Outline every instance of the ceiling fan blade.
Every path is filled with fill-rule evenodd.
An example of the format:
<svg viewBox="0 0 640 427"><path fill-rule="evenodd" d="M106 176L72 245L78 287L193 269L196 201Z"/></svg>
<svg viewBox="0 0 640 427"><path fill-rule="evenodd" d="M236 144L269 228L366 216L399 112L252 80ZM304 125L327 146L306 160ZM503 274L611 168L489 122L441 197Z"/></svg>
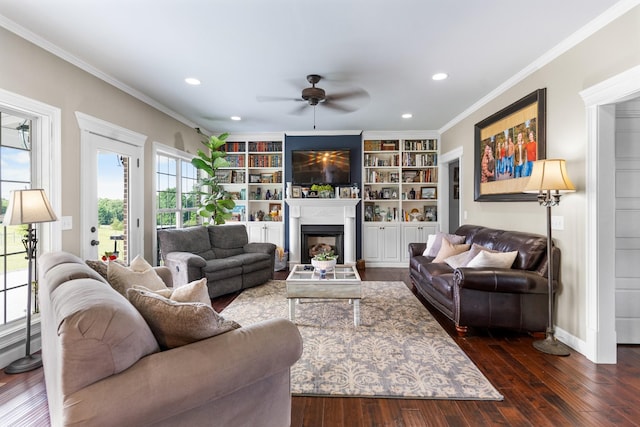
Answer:
<svg viewBox="0 0 640 427"><path fill-rule="evenodd" d="M289 114L294 115L300 115L305 112L308 106L309 105L305 102L304 104L300 104L300 106L290 112Z"/></svg>
<svg viewBox="0 0 640 427"><path fill-rule="evenodd" d="M298 98L287 97L271 96L257 96L256 99L259 102L267 102L288 101L302 101L302 99Z"/></svg>
<svg viewBox="0 0 640 427"><path fill-rule="evenodd" d="M347 92L337 93L333 93L327 96L327 100L339 100L350 99L365 98L369 98L369 93L362 89L355 89Z"/></svg>
<svg viewBox="0 0 640 427"><path fill-rule="evenodd" d="M355 111L358 108L351 108L341 105L337 104L334 102L328 100L318 105L321 105L326 108L332 109L338 111L348 113Z"/></svg>

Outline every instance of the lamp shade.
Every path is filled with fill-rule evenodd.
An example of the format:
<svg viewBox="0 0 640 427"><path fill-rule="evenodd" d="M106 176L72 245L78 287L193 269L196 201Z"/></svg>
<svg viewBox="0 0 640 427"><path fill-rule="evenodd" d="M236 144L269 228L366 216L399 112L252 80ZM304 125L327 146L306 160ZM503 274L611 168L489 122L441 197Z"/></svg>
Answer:
<svg viewBox="0 0 640 427"><path fill-rule="evenodd" d="M56 221L57 218L53 210L43 189L31 189L27 190L17 190L11 191L7 210L4 216L3 226L39 223Z"/></svg>
<svg viewBox="0 0 640 427"><path fill-rule="evenodd" d="M549 190L566 191L575 191L575 188L568 176L566 169L566 163L564 159L547 159L545 160L539 160L534 162L532 172L528 182L523 191L536 193Z"/></svg>

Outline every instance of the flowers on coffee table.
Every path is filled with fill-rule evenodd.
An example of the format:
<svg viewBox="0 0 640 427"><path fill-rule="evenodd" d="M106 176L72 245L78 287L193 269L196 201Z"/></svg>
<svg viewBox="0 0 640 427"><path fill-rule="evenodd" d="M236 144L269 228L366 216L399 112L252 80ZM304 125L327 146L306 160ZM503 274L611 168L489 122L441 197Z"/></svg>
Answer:
<svg viewBox="0 0 640 427"><path fill-rule="evenodd" d="M337 257L332 250L330 251L324 251L316 255L310 260L314 268L319 271L321 278L325 277L327 271L329 271L334 268L337 262L338 255Z"/></svg>

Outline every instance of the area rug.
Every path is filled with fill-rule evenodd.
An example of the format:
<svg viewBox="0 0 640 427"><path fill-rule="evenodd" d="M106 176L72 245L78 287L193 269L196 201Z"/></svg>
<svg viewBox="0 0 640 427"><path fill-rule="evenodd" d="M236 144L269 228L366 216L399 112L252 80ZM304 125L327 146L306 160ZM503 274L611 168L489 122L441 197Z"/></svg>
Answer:
<svg viewBox="0 0 640 427"><path fill-rule="evenodd" d="M364 281L363 286L363 298L360 304L361 325L357 327L353 325L353 306L346 300L322 300L296 304L296 323L303 338L303 356L291 369L292 394L307 396L338 396L432 399L487 400L504 399L412 293L403 282ZM222 315L243 325L247 325L271 318L288 318L288 303L284 281L270 281L264 285L246 290L222 311Z"/></svg>

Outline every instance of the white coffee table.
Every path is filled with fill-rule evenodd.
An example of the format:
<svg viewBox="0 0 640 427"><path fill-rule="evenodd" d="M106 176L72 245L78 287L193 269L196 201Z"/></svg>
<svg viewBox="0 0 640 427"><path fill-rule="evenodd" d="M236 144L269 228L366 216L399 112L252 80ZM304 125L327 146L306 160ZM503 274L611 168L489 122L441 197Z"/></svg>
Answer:
<svg viewBox="0 0 640 427"><path fill-rule="evenodd" d="M333 271L326 272L325 278L321 278L319 272L315 271L311 265L303 265L299 264L294 266L286 280L287 296L289 303L289 317L291 321L295 321L295 306L298 301L302 299L348 299L353 304L354 314L354 325L359 327L360 321L360 300L362 297L362 292L361 279L355 266L336 265Z"/></svg>

